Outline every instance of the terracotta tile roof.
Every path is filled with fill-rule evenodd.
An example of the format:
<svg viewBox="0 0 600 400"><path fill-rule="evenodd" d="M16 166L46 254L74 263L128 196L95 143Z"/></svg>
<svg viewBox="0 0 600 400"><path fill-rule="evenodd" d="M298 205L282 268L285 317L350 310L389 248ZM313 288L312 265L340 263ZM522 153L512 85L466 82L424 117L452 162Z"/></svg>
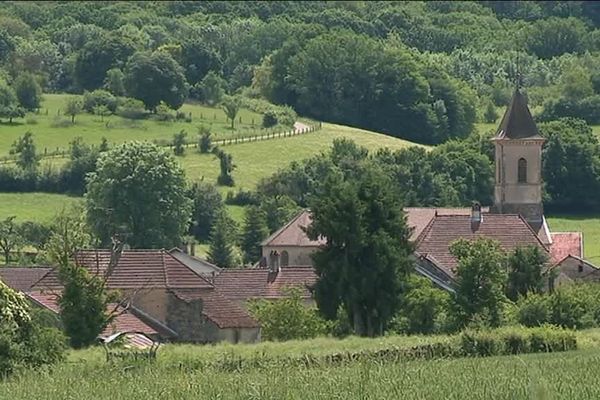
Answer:
<svg viewBox="0 0 600 400"><path fill-rule="evenodd" d="M122 313L115 318L104 330L100 336L107 336L117 332L130 332L128 331L142 332L150 335L159 333L158 331L144 322L129 311L122 312L123 308L115 304L110 304L107 308L107 310L111 311L115 310ZM35 291L26 293L27 296L38 304L46 308L55 313L59 313L60 308L57 302L58 298L55 294L39 292Z"/></svg>
<svg viewBox="0 0 600 400"><path fill-rule="evenodd" d="M152 288L211 288L212 284L183 264L165 250L125 250L122 254L116 267L108 280L108 288L113 289ZM79 264L85 267L92 273L102 275L106 273L110 258L110 250L86 250L78 253L76 259ZM35 284L36 288L45 289L61 289L56 270L52 270Z"/></svg>
<svg viewBox="0 0 600 400"><path fill-rule="evenodd" d="M236 302L229 299L222 295L218 290L210 289L176 289L172 292L181 299L188 302L198 300L202 301L202 314L207 318L213 322L220 328L252 328L259 327L258 322L252 318L244 308Z"/></svg>
<svg viewBox="0 0 600 400"><path fill-rule="evenodd" d="M0 267L0 280L13 289L20 291L27 291L43 276L51 270L51 268L43 267Z"/></svg>
<svg viewBox="0 0 600 400"><path fill-rule="evenodd" d="M552 261L559 262L569 255L580 258L583 257L583 240L581 232L555 232L551 233L552 243L550 247L550 253Z"/></svg>
<svg viewBox="0 0 600 400"><path fill-rule="evenodd" d="M291 286L297 286L304 289L303 297L310 300L311 296L309 288L315 284L317 278L313 267L309 266L289 266L283 268L276 274L270 274L268 269L263 268L249 269L224 269L215 279L215 286L225 297L242 302L255 298L277 299L285 296L284 288Z"/></svg>
<svg viewBox="0 0 600 400"><path fill-rule="evenodd" d="M452 242L460 238L474 240L480 237L485 237L499 241L502 248L508 252L520 246L531 245L538 246L545 251L547 250L535 233L529 226L522 217L518 215L484 214L483 220L476 228L472 228L470 217L466 215L437 215L423 231L417 242L417 253L435 259L439 267L450 276L454 276L454 269L457 265L456 259L450 254L449 247Z"/></svg>
<svg viewBox="0 0 600 400"><path fill-rule="evenodd" d="M260 244L263 246L291 246L316 247L326 244L324 237L314 241L309 239L304 230L304 228L308 227L312 222L310 211L306 210L303 210L296 215L293 219L266 239Z"/></svg>
<svg viewBox="0 0 600 400"><path fill-rule="evenodd" d="M424 207L406 207L404 210L407 216L407 223L409 227L413 228L413 231L411 235L411 239L414 240L419 236L435 215L471 215L471 208L446 208ZM489 211L489 207L482 207L482 212L486 213Z"/></svg>

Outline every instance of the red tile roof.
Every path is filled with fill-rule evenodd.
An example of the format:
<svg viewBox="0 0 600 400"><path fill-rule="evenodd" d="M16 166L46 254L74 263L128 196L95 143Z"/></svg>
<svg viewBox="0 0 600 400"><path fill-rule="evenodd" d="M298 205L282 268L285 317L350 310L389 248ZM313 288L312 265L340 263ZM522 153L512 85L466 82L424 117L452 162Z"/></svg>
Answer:
<svg viewBox="0 0 600 400"><path fill-rule="evenodd" d="M311 294L309 288L313 286L316 282L317 277L313 267L309 266L291 266L282 268L277 274L270 274L268 269L261 268L253 269L224 269L215 279L215 285L219 291L226 297L238 301L245 301L250 299L261 298L272 299L283 298L285 294L284 288L292 286L297 286L304 289L303 297L307 299L311 298Z"/></svg>
<svg viewBox="0 0 600 400"><path fill-rule="evenodd" d="M407 216L407 223L409 227L413 228L413 231L410 239L415 240L428 225L435 215L471 215L471 208L442 208L420 207L406 207L404 210ZM489 207L482 207L482 212L485 213L489 212Z"/></svg>
<svg viewBox="0 0 600 400"><path fill-rule="evenodd" d="M221 294L218 290L210 289L177 289L172 292L181 299L188 302L198 300L202 301L202 314L217 325L220 328L252 328L259 327L258 322L251 317L246 310L241 307L238 303L227 298Z"/></svg>
<svg viewBox="0 0 600 400"><path fill-rule="evenodd" d="M124 311L122 307L115 304L111 304L107 307L107 311L120 313L103 331L101 336L107 336L119 332L142 332L149 335L158 334L157 330L147 324L129 311ZM39 292L35 291L26 293L26 295L40 305L55 313L59 313L58 297L55 294Z"/></svg>
<svg viewBox="0 0 600 400"><path fill-rule="evenodd" d="M20 291L27 291L43 276L50 271L50 268L35 267L0 267L0 280L13 289Z"/></svg>
<svg viewBox="0 0 600 400"><path fill-rule="evenodd" d="M424 230L417 240L417 253L428 256L435 260L439 267L452 277L454 273L453 269L457 267L457 260L449 253L449 247L453 241L461 238L472 240L482 237L493 239L498 241L504 250L510 251L520 246L533 245L547 251L546 247L542 244L538 237L521 216L517 215L495 214L485 214L481 223L475 227L471 225L470 217L466 215L437 215Z"/></svg>
<svg viewBox="0 0 600 400"><path fill-rule="evenodd" d="M583 257L583 240L581 232L554 232L556 233L551 233L552 243L550 247L550 252L552 261L559 262L569 255L580 258Z"/></svg>
<svg viewBox="0 0 600 400"><path fill-rule="evenodd" d="M261 246L300 246L317 247L326 244L324 237L314 241L309 239L304 229L309 226L312 222L310 211L306 210L303 210L296 215L293 219L262 242Z"/></svg>
<svg viewBox="0 0 600 400"><path fill-rule="evenodd" d="M108 280L108 288L113 289L152 288L209 288L213 285L179 261L165 250L124 250L116 267ZM106 272L110 258L110 250L86 250L78 253L76 259L79 264L85 267L91 272L103 276ZM52 270L35 284L35 288L46 289L58 289L62 287L58 279L57 270Z"/></svg>

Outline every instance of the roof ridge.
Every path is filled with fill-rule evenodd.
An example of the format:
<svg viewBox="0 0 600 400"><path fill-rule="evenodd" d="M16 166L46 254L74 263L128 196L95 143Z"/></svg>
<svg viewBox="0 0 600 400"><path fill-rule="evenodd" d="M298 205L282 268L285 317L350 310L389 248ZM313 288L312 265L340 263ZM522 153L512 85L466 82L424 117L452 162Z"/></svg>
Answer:
<svg viewBox="0 0 600 400"><path fill-rule="evenodd" d="M195 271L179 260L167 251L163 251L163 253L162 253L164 269L166 277L168 277L167 268L165 263L164 260L165 255L168 255L172 261L173 260L180 265L195 275L203 281L210 285L213 290L215 288L214 284L209 281ZM176 290L179 289L186 289L184 288L175 288L171 287L170 283L166 281L165 281L168 288Z"/></svg>
<svg viewBox="0 0 600 400"><path fill-rule="evenodd" d="M537 241L547 253L551 253L548 247L542 242L538 235L524 218L521 214L517 214L518 217L524 224Z"/></svg>
<svg viewBox="0 0 600 400"><path fill-rule="evenodd" d="M309 209L304 208L297 212L296 214L293 218L280 228L273 233L271 235L261 242L261 246L264 246L273 241L284 231L290 226L306 212L310 213ZM312 218L312 213L311 216Z"/></svg>
<svg viewBox="0 0 600 400"><path fill-rule="evenodd" d="M414 247L415 249L419 246L426 235L430 232L435 221L439 216L438 217L437 211L436 211L425 227L423 229L419 235L417 237L414 242Z"/></svg>

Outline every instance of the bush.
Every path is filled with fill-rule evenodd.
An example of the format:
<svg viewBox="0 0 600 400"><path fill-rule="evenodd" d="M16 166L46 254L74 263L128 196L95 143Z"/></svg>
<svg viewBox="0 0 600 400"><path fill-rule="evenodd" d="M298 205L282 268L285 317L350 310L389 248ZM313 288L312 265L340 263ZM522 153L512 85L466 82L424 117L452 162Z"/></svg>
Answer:
<svg viewBox="0 0 600 400"><path fill-rule="evenodd" d="M145 118L147 114L145 107L142 101L136 99L130 98L125 98L119 108L117 114L124 118L136 120Z"/></svg>
<svg viewBox="0 0 600 400"><path fill-rule="evenodd" d="M544 103L544 109L538 118L542 121L550 121L565 117L569 117L583 119L589 124L600 124L600 95L594 95L579 99L569 99L562 97L556 100L552 99Z"/></svg>
<svg viewBox="0 0 600 400"><path fill-rule="evenodd" d="M226 196L225 203L229 205L247 206L248 205L258 205L260 202L257 193L250 190L246 190L240 189L234 194L232 191L228 191Z"/></svg>
<svg viewBox="0 0 600 400"><path fill-rule="evenodd" d="M524 298L520 299L517 304L517 319L520 324L529 327L540 326L550 321L550 311L548 297L547 295L539 294L531 294Z"/></svg>
<svg viewBox="0 0 600 400"><path fill-rule="evenodd" d="M250 308L251 313L256 320L260 323L262 336L266 340L283 341L297 339L306 339L311 338L328 333L329 329L329 324L319 316L316 309L305 306L302 296L302 289L297 287L291 288L286 288L286 297L283 299L272 301L262 299L251 303Z"/></svg>
<svg viewBox="0 0 600 400"><path fill-rule="evenodd" d="M277 114L275 110L268 110L263 114L262 125L265 128L269 128L274 126L278 124Z"/></svg>
<svg viewBox="0 0 600 400"><path fill-rule="evenodd" d="M156 108L156 112L153 116L153 118L159 121L165 122L169 122L174 121L175 117L171 111L171 110L165 103L161 102Z"/></svg>
<svg viewBox="0 0 600 400"><path fill-rule="evenodd" d="M199 140L198 138L198 147L200 153L208 153L212 151L212 135L209 129L203 125L198 129Z"/></svg>
<svg viewBox="0 0 600 400"><path fill-rule="evenodd" d="M118 107L118 99L114 95L109 92L105 90L98 89L91 92L85 92L83 96L83 108L86 112L90 113L94 113L98 106L102 106L106 107L106 109L112 113L115 113Z"/></svg>

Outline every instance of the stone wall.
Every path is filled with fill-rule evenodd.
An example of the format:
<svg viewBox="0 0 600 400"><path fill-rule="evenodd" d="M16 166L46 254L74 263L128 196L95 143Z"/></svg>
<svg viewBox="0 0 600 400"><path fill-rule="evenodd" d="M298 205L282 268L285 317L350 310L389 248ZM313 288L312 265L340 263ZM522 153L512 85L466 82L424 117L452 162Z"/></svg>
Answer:
<svg viewBox="0 0 600 400"><path fill-rule="evenodd" d="M312 266L313 262L311 256L311 254L319 248L316 246L291 246L287 247L283 246L262 246L262 256L268 260L271 251L277 251L280 255L280 261L283 251L288 251L288 265L293 266ZM285 266L282 263L281 266Z"/></svg>

